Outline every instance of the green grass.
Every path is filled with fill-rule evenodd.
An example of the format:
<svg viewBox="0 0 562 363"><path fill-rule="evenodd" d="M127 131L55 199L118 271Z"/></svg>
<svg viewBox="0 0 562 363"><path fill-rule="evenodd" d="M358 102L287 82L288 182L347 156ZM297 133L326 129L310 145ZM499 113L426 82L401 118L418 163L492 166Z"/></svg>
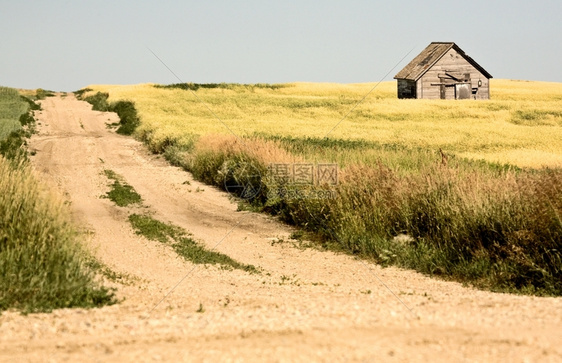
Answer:
<svg viewBox="0 0 562 363"><path fill-rule="evenodd" d="M27 153L25 148L26 144L25 137L25 133L22 129L16 130L18 131L13 131L6 137L0 140L0 154L7 159L12 160L27 160Z"/></svg>
<svg viewBox="0 0 562 363"><path fill-rule="evenodd" d="M34 111L40 109L40 105L36 103L32 100L20 94L14 89L4 87L0 87L0 154L6 158L12 160L27 159L26 144L26 138L29 138L35 131L35 126Z"/></svg>
<svg viewBox="0 0 562 363"><path fill-rule="evenodd" d="M186 231L179 227L159 221L150 216L135 214L131 214L128 219L136 233L150 240L157 241L163 243L170 244L176 253L192 263L199 264L217 264L227 269L239 269L251 273L259 273L258 269L252 265L243 264L219 252L208 250L192 239Z"/></svg>
<svg viewBox="0 0 562 363"><path fill-rule="evenodd" d="M147 215L133 214L129 216L129 220L136 233L145 237L150 240L168 244L173 248L176 253L187 260L197 264L216 264L228 269L240 269L252 273L257 273L258 271L254 266L242 264L234 260L228 256L214 251L209 251L189 237L188 232L179 227L161 222ZM113 180L110 191L105 195L118 206L124 207L134 204L140 204L142 200L141 196L117 174L111 170L105 169L104 173L108 179Z"/></svg>
<svg viewBox="0 0 562 363"><path fill-rule="evenodd" d="M13 132L17 132L22 128L22 124L20 122L20 116L26 114L29 108L27 103L22 100L17 90L5 87L0 87L0 141L2 141L9 137ZM0 146L0 154L5 155L8 150L8 146Z"/></svg>
<svg viewBox="0 0 562 363"><path fill-rule="evenodd" d="M107 199L108 198L120 207L124 207L133 204L137 204L142 202L141 196L136 192L132 186L123 181L123 178L111 170L105 169L104 173L108 179L113 180L110 191L106 195Z"/></svg>
<svg viewBox="0 0 562 363"><path fill-rule="evenodd" d="M16 119L0 119L0 140L2 140L8 137L12 132L17 131L21 129L21 123Z"/></svg>
<svg viewBox="0 0 562 363"><path fill-rule="evenodd" d="M125 135L131 135L139 125L139 119L133 102L121 100L110 104L107 100L110 94L98 92L96 94L84 97L83 96L84 93L89 92L88 88L75 92L77 97L91 104L93 110L105 112L116 112L120 119L119 127L116 131L117 133Z"/></svg>
<svg viewBox="0 0 562 363"><path fill-rule="evenodd" d="M209 251L189 237L188 232L179 227L161 222L147 215L131 214L128 219L136 233L145 237L150 240L168 244L173 248L176 253L187 260L197 264L216 264L228 269L240 269L252 273L257 273L258 271L254 266L242 264L234 260L228 256L214 251ZM105 195L111 200L119 206L124 207L134 204L140 204L142 200L141 196L135 191L133 187L124 182L123 178L111 170L105 169L104 173L108 179L113 180L110 191Z"/></svg>
<svg viewBox="0 0 562 363"><path fill-rule="evenodd" d="M12 160L27 159L26 144L26 138L30 137L35 130L34 110L40 109L40 106L25 96L20 96L17 90L4 87L0 87L0 154L6 158Z"/></svg>
<svg viewBox="0 0 562 363"><path fill-rule="evenodd" d="M21 114L23 114L28 111L28 106L26 102L22 102L22 99L19 94L17 90L11 88L5 87L0 87L0 119L4 120L9 119L14 120L18 120Z"/></svg>

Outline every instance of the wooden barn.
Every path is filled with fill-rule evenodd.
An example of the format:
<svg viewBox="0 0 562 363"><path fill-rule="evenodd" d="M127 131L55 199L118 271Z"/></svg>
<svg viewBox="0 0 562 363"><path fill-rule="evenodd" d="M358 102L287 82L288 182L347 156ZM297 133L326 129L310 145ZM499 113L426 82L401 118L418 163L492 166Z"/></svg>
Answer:
<svg viewBox="0 0 562 363"><path fill-rule="evenodd" d="M433 42L428 46L394 77L397 81L398 98L437 99L490 99L490 93L489 80L493 77L453 42Z"/></svg>

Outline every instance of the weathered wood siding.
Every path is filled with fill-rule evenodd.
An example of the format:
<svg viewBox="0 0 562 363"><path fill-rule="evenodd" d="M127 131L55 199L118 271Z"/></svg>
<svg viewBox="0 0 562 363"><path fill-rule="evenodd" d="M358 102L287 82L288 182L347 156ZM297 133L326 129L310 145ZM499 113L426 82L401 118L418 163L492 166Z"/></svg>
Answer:
<svg viewBox="0 0 562 363"><path fill-rule="evenodd" d="M441 87L438 85L442 82L438 75L444 75L446 72L458 74L470 74L470 82L473 89L477 88L476 94L472 94L472 98L479 99L489 99L490 95L489 88L489 79L485 76L454 49L452 48L417 81L417 98L430 99L441 99ZM445 91L446 99L455 99L455 92L454 87L445 87ZM481 81L481 85L479 87L479 81Z"/></svg>

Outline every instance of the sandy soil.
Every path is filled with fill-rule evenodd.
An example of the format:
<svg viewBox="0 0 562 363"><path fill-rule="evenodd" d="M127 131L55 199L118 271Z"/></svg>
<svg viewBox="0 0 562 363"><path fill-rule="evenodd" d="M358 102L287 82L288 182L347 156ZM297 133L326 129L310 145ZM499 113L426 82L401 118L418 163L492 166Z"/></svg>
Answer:
<svg viewBox="0 0 562 363"><path fill-rule="evenodd" d="M99 309L63 309L52 313L23 316L16 312L5 312L0 317L0 362L159 362L231 362L260 361L283 362L379 362L490 362L562 362L562 299L518 296L485 292L394 268L384 268L345 255L295 247L288 237L292 230L270 217L248 212L239 212L226 193L194 181L191 175L148 153L143 145L131 138L118 135L105 124L117 121L116 115L92 111L89 105L70 96L44 99L39 115L39 134L33 137L30 146L37 151L32 161L46 183L53 183L69 200L77 222L89 233L88 243L99 259L117 272L128 274L133 284L117 286L122 303ZM145 205L140 210L185 228L200 242L240 261L264 269L259 275L191 264L178 257L170 247L134 235L126 217L140 208L121 208L101 197L108 189L108 181L102 173L102 169L110 169L123 176L143 197ZM201 303L205 312L197 312Z"/></svg>

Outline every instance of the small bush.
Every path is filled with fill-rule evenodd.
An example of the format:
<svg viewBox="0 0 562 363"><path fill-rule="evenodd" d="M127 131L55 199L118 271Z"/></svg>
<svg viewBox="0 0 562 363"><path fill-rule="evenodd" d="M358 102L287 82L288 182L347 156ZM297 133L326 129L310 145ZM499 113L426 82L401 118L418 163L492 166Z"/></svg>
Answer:
<svg viewBox="0 0 562 363"><path fill-rule="evenodd" d="M133 103L129 101L119 101L110 105L110 111L117 113L120 119L120 126L116 132L120 134L127 135L132 135L135 130L140 124L139 117L137 116L137 112Z"/></svg>
<svg viewBox="0 0 562 363"><path fill-rule="evenodd" d="M97 92L96 94L89 96L84 97L83 100L91 104L92 104L92 110L105 112L110 111L110 106L108 102L107 102L109 95L110 94L106 93Z"/></svg>
<svg viewBox="0 0 562 363"><path fill-rule="evenodd" d="M25 134L24 130L20 129L16 131L12 131L5 139L0 140L0 155L7 159L12 160L16 160L27 159L27 154L25 149L26 143L24 138Z"/></svg>
<svg viewBox="0 0 562 363"><path fill-rule="evenodd" d="M31 112L27 112L29 113L22 114L19 119L20 124L23 126L30 126L34 124L35 122L35 120Z"/></svg>
<svg viewBox="0 0 562 363"><path fill-rule="evenodd" d="M78 99L83 100L83 98L84 94L89 92L94 91L90 88L85 88L78 90L74 92L73 92Z"/></svg>
<svg viewBox="0 0 562 363"><path fill-rule="evenodd" d="M96 94L88 96L82 96L89 90L88 88L75 92L78 98L92 104L92 109L97 111L108 112L113 112L117 113L120 119L120 125L116 132L125 135L131 135L140 124L139 118L133 102L127 101L120 101L113 103L108 103L109 94L98 92Z"/></svg>
<svg viewBox="0 0 562 363"><path fill-rule="evenodd" d="M29 109L34 111L37 110L41 110L41 108L40 104L37 103L25 96L21 95L20 97L22 101L26 102L29 106Z"/></svg>
<svg viewBox="0 0 562 363"><path fill-rule="evenodd" d="M38 100L42 100L46 98L47 97L51 97L55 96L55 93L53 91L45 90L40 88L36 90L36 99Z"/></svg>

